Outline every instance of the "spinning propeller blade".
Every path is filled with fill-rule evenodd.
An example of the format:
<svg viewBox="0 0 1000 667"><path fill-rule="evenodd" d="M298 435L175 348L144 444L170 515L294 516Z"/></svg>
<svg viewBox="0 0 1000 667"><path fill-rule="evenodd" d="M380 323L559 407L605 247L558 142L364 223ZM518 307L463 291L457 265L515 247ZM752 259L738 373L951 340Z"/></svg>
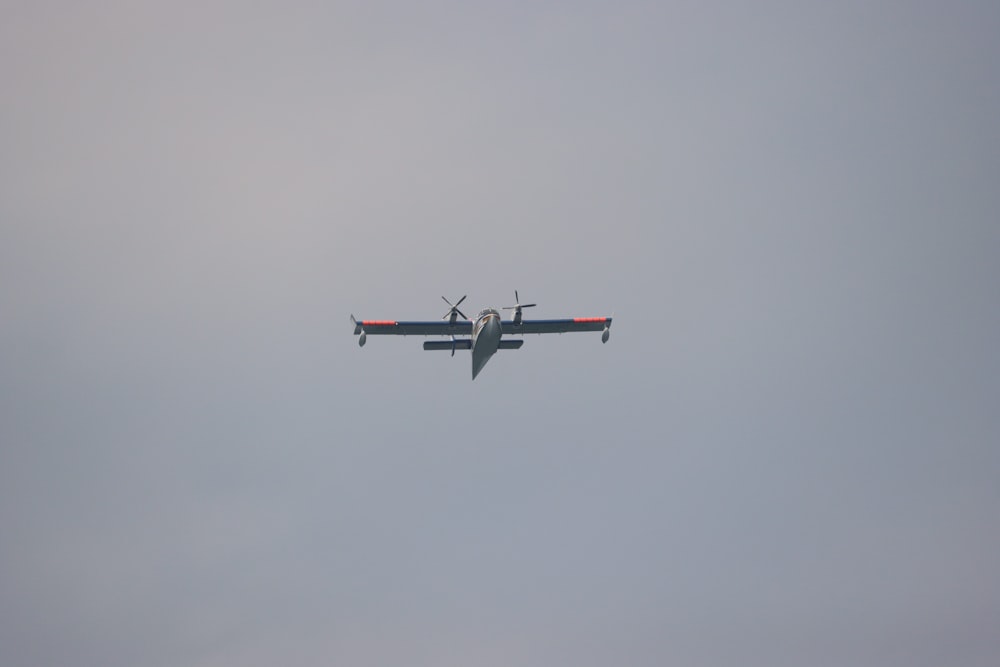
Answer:
<svg viewBox="0 0 1000 667"><path fill-rule="evenodd" d="M503 307L503 309L521 311L519 310L523 308L534 307L538 304L530 303L532 304L520 304L519 299L518 291L515 289L515 305Z"/></svg>
<svg viewBox="0 0 1000 667"><path fill-rule="evenodd" d="M466 315L457 307L468 297L465 295L454 304L453 304L443 296L441 297L451 308L441 319L447 319L450 317L455 317L456 314L461 315L463 319L468 319Z"/></svg>

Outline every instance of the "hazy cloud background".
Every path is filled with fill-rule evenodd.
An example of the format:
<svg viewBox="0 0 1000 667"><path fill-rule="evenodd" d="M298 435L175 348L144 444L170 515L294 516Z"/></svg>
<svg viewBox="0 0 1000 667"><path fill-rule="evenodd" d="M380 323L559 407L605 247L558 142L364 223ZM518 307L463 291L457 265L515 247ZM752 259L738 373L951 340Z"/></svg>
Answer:
<svg viewBox="0 0 1000 667"><path fill-rule="evenodd" d="M993 665L1000 650L1000 307L1000 131L1000 12L994 3L266 3L4 2L0 22L0 658L3 665L733 665ZM423 353L419 339L372 339L359 350L347 317L423 319L445 312L439 297L469 295L469 309L509 303L516 287L539 316L616 315L608 346L595 335L529 338L522 351L499 354L472 384L468 357Z"/></svg>

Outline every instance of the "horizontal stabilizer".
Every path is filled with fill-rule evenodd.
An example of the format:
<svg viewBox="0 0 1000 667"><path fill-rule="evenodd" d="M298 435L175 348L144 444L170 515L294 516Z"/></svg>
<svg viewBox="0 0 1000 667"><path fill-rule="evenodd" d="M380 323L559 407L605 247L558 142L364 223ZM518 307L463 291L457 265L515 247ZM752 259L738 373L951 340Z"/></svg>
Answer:
<svg viewBox="0 0 1000 667"><path fill-rule="evenodd" d="M519 339L513 340L502 340L499 342L498 349L518 349L522 346L524 341Z"/></svg>
<svg viewBox="0 0 1000 667"><path fill-rule="evenodd" d="M472 345L471 339L457 339L453 341L425 341L423 344L423 349L429 351L433 350L448 351L455 349L459 349L464 350L471 349Z"/></svg>

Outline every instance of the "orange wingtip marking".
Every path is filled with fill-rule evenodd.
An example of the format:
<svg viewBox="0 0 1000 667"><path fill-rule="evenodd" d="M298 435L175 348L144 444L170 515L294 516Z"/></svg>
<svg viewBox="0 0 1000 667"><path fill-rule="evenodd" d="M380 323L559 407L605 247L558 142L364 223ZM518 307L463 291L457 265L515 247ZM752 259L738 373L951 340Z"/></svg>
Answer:
<svg viewBox="0 0 1000 667"><path fill-rule="evenodd" d="M366 320L361 322L361 326L395 326L397 321L386 320Z"/></svg>
<svg viewBox="0 0 1000 667"><path fill-rule="evenodd" d="M574 318L574 322L579 323L589 323L604 322L608 319L605 317L586 317L582 318Z"/></svg>

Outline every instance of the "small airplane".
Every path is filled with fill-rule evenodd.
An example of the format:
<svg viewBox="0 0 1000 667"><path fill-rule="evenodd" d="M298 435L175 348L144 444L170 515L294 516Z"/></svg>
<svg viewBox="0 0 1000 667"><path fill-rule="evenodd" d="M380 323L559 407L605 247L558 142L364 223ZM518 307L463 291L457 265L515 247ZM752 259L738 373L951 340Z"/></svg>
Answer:
<svg viewBox="0 0 1000 667"><path fill-rule="evenodd" d="M502 339L503 335L558 333L582 331L602 331L602 343L606 343L610 335L611 317L582 317L561 319L528 320L522 319L522 309L536 306L537 304L521 304L515 289L515 305L502 308L515 311L511 320L502 320L498 309L490 307L482 309L474 319L467 318L459 308L466 295L453 304L443 296L441 297L450 308L441 319L446 321L357 320L351 315L355 335L359 336L359 346L364 346L368 335L395 335L450 336L450 341L427 341L423 343L424 350L450 350L453 357L456 349L469 349L472 354L472 379L474 380L491 357L500 349L519 349L523 344L523 339Z"/></svg>

